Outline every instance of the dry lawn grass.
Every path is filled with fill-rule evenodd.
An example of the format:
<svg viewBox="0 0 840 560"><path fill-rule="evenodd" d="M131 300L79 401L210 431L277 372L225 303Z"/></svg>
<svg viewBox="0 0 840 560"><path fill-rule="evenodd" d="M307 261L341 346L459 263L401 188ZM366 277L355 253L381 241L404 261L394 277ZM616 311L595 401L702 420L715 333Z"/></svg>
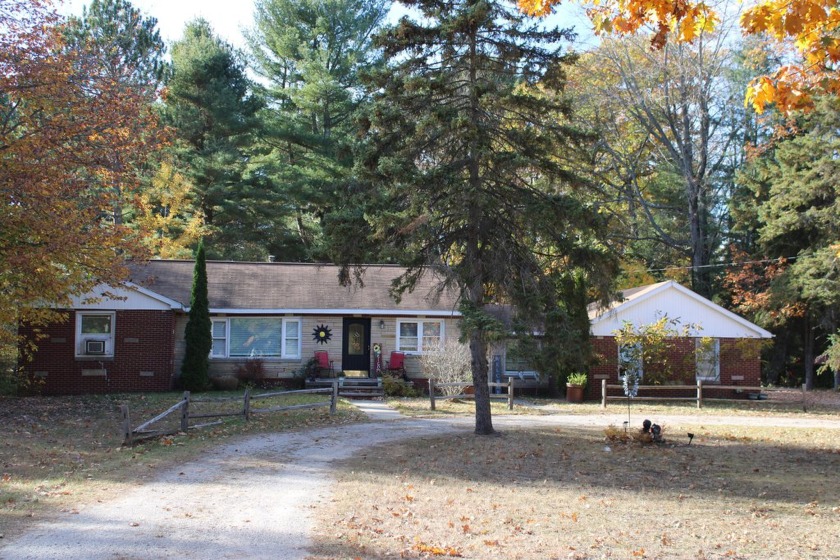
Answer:
<svg viewBox="0 0 840 560"><path fill-rule="evenodd" d="M503 558L528 560L609 558L718 559L840 558L840 488L835 481L840 463L840 434L830 430L776 429L715 426L703 427L700 418L697 425L665 426L666 445L605 443L604 431L563 428L519 429L488 437L468 435L409 441L374 449L337 467L338 482L332 502L321 510L314 560L453 557L479 559ZM687 445L686 431L696 433L692 445Z"/></svg>
<svg viewBox="0 0 840 560"><path fill-rule="evenodd" d="M228 418L222 424L172 436L155 438L131 447L121 447L119 404L128 403L135 426L163 411L180 399L181 393L13 398L0 397L0 424L2 431L0 442L0 537L17 534L36 521L60 511L73 511L81 505L111 498L155 475L157 469L190 459L203 450L236 436L353 422L364 419L364 415L350 405L342 404L334 417L329 416L327 408L254 415L247 425L241 418ZM215 408L241 409L241 402L224 405L194 405L193 412ZM285 397L288 404L324 399L308 396ZM254 407L279 405L278 398L269 403L254 401ZM219 392L206 395L217 397Z"/></svg>

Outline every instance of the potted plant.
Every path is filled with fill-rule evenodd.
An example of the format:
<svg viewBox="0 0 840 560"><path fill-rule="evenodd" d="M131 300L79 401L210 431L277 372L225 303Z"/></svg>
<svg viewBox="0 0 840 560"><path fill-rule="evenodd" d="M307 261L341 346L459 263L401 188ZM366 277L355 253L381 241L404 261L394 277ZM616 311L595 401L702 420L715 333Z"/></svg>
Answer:
<svg viewBox="0 0 840 560"><path fill-rule="evenodd" d="M579 403L583 402L584 395L584 391L587 381L587 373L573 372L567 378L567 386L566 396L567 402L575 403Z"/></svg>

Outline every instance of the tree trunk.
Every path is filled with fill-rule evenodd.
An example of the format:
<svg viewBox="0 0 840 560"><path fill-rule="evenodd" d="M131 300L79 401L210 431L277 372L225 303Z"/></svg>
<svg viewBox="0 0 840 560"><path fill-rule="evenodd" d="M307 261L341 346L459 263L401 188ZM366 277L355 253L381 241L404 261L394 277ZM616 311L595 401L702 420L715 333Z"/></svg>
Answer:
<svg viewBox="0 0 840 560"><path fill-rule="evenodd" d="M766 372L766 381L769 385L778 386L781 379L784 379L786 373L785 366L787 360L788 334L781 334L774 340L774 344L770 351Z"/></svg>
<svg viewBox="0 0 840 560"><path fill-rule="evenodd" d="M695 177L686 177L689 213L692 274L692 289L703 297L711 298L711 287L709 282L708 261L706 254L707 238L704 229L703 209L700 189L700 180Z"/></svg>
<svg viewBox="0 0 840 560"><path fill-rule="evenodd" d="M477 330L470 336L470 347L472 359L472 375L475 394L475 434L480 435L488 435L494 433L491 414L488 381L487 345L484 339L483 332Z"/></svg>
<svg viewBox="0 0 840 560"><path fill-rule="evenodd" d="M473 381L475 392L475 433L479 435L488 435L494 433L491 414L488 381L487 343L483 327L477 327L470 334L470 343ZM469 212L468 233L466 252L466 268L470 273L467 283L467 297L477 311L484 303L485 264L482 253L482 230L484 226L485 210L478 205L472 205ZM480 106L477 88L477 37L474 31L470 36L469 74L470 94L470 111L474 124L480 120ZM477 132L470 141L468 170L469 169L469 187L475 194L482 189L482 181L479 162L481 154Z"/></svg>
<svg viewBox="0 0 840 560"><path fill-rule="evenodd" d="M806 315L805 322L803 352L804 370L806 390L812 390L814 386L815 377L814 332L810 317Z"/></svg>

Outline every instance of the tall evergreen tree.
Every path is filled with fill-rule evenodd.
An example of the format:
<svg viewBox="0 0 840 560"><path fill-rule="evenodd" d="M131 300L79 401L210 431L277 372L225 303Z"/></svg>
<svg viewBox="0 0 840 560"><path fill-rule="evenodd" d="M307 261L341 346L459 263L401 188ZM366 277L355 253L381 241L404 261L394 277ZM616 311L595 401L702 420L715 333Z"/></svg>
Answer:
<svg viewBox="0 0 840 560"><path fill-rule="evenodd" d="M439 274L441 287L451 286L461 294L462 334L469 341L476 398L475 429L477 434L493 433L488 390L487 342L505 334L485 309L487 303L514 303L522 321L552 327L555 322L539 320L557 307L560 279L580 273L594 292L605 296L615 266L598 241L599 215L575 196L576 176L557 157L569 143L579 141L579 135L564 116L570 113L561 96L542 94L564 87L564 66L571 58L560 50L571 37L569 30L545 30L526 21L513 5L491 0L413 0L406 4L421 15L416 21L407 17L377 38L391 64L371 77L369 87L378 93L368 114L367 135L357 164L362 177L374 187L367 212L373 238L388 245L408 270L395 290L409 290L422 273ZM359 246L355 235L347 243ZM350 260L354 254L348 250L343 257Z"/></svg>
<svg viewBox="0 0 840 560"><path fill-rule="evenodd" d="M321 230L324 217L342 203L352 172L353 163L351 145L354 140L354 116L363 99L359 75L361 70L375 64L378 58L372 42L372 34L381 24L387 13L386 0L258 0L255 4L255 25L248 35L254 69L264 80L268 107L261 112L262 130L259 154L254 160L274 190L282 195L283 204L275 207L275 237L267 241L271 251L304 260L319 260L325 257L322 247Z"/></svg>
<svg viewBox="0 0 840 560"><path fill-rule="evenodd" d="M175 129L176 141L173 150L188 180L195 187L194 200L211 232L209 239L218 257L263 258L265 254L260 239L267 234L263 225L268 223L276 200L259 174L248 172L248 162L257 124L256 114L262 102L253 95L241 58L232 47L215 36L207 22L200 19L187 24L183 38L172 46L173 71L163 109L164 120Z"/></svg>
<svg viewBox="0 0 840 560"><path fill-rule="evenodd" d="M840 240L840 189L836 179L840 174L840 163L836 157L840 148L837 131L840 126L840 100L832 97L819 99L812 113L799 115L793 134L785 138L752 162L741 175L741 180L750 189L757 204L753 213L759 224L759 253L754 257L786 260L773 268L762 265L757 273L763 293L762 297L734 292L746 309L757 315L759 321L779 331L782 343L792 336L802 355L795 360L802 364L804 380L809 389L815 385L815 359L826 347L826 336L835 332L840 324L840 268L837 251Z"/></svg>
<svg viewBox="0 0 840 560"><path fill-rule="evenodd" d="M184 389L192 391L199 391L206 390L209 386L209 357L212 347L211 321L209 311L208 287L204 244L202 240L196 250L193 282L191 296L191 301L187 324L185 330L185 355L181 370L181 383Z"/></svg>
<svg viewBox="0 0 840 560"><path fill-rule="evenodd" d="M81 17L69 17L65 33L72 48L84 50L87 55L97 61L95 66L88 66L88 70L94 69L103 77L145 89L152 95L165 76L168 67L163 59L166 49L158 31L156 18L144 15L127 0L92 0L89 6L84 7Z"/></svg>

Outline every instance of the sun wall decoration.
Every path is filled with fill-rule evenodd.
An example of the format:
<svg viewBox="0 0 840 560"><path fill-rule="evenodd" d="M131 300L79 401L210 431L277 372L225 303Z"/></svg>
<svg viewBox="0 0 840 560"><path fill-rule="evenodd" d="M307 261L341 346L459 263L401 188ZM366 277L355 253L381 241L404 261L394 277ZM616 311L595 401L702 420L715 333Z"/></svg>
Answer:
<svg viewBox="0 0 840 560"><path fill-rule="evenodd" d="M322 344L326 344L331 338L331 330L328 326L324 325L319 325L314 328L313 333L313 338L317 343Z"/></svg>

